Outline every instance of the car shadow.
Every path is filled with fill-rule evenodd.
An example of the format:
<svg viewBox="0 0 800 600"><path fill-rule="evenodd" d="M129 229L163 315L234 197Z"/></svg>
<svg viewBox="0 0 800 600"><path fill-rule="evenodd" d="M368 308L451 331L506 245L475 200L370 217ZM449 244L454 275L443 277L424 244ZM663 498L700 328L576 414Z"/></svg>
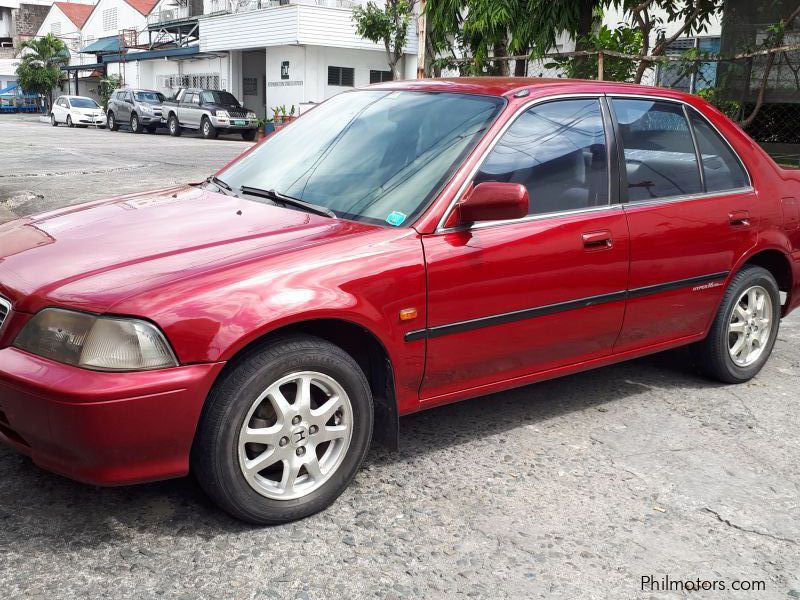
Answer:
<svg viewBox="0 0 800 600"><path fill-rule="evenodd" d="M49 543L76 546L93 546L118 540L139 530L173 536L189 535L211 540L218 535L248 531L252 527L229 517L212 504L192 478L115 488L102 488L81 484L37 468L30 460L7 449L0 449L0 547L29 543L40 548L44 537ZM369 454L365 466L373 467L361 475L361 485L369 486L369 480L380 467L411 461L421 455L474 442L476 438L498 435L526 425L539 423L574 412L589 410L622 400L651 387L711 388L720 386L696 375L684 348L628 362L424 411L401 419L401 449L397 453L375 445Z"/></svg>

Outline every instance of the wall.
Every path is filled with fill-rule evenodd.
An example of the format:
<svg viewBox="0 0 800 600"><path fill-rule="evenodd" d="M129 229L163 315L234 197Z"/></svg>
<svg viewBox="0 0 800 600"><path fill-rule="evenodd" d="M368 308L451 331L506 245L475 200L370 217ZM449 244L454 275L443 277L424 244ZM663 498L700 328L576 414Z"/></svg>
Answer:
<svg viewBox="0 0 800 600"><path fill-rule="evenodd" d="M119 29L135 29L140 32L146 29L146 18L123 0L100 0L82 28L83 34L87 44L100 38L119 35ZM117 28L105 30L103 23L103 12L113 8L117 8Z"/></svg>
<svg viewBox="0 0 800 600"><path fill-rule="evenodd" d="M34 36L50 9L49 5L29 4L20 4L20 8L12 13L13 27L12 35L15 47L19 47L21 42Z"/></svg>

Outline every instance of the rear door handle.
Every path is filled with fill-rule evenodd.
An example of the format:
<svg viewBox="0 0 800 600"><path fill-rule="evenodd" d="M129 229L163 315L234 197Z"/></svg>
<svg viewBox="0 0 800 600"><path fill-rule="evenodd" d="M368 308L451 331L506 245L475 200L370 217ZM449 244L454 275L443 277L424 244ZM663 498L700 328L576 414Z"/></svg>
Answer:
<svg viewBox="0 0 800 600"><path fill-rule="evenodd" d="M611 232L607 230L600 231L582 233L582 239L585 249L590 250L597 250L610 249L613 244L613 240Z"/></svg>
<svg viewBox="0 0 800 600"><path fill-rule="evenodd" d="M745 210L740 210L738 211L732 211L729 215L729 222L731 226L745 226L745 227L750 225L749 215L749 211Z"/></svg>

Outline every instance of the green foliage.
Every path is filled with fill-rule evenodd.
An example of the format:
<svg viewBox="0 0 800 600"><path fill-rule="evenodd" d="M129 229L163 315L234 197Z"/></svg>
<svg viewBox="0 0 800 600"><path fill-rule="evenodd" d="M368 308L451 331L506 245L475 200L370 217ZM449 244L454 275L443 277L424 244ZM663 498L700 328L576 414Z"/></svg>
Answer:
<svg viewBox="0 0 800 600"><path fill-rule="evenodd" d="M532 53L533 57L543 55L555 47L558 36L565 31L577 37L584 33L581 28L591 24L592 16L596 16L604 0L428 0L427 11L430 21L431 42L435 51L446 56L436 62L440 66L452 67L457 64L462 74L490 74L497 71L497 65L492 66L488 59L502 49L513 55ZM454 60L456 56L468 57L472 61L466 64ZM587 20L583 18L587 15L591 17Z"/></svg>
<svg viewBox="0 0 800 600"><path fill-rule="evenodd" d="M353 20L356 26L356 33L363 38L384 45L387 55L387 62L396 80L400 78L397 65L403 54L403 49L406 43L408 29L413 11L414 3L408 0L386 0L385 7L380 7L371 1L363 6L358 6L353 9Z"/></svg>
<svg viewBox="0 0 800 600"><path fill-rule="evenodd" d="M609 50L627 54L638 54L641 50L643 43L642 33L637 29L621 25L616 29L612 30L605 26L590 36L583 39L583 48L588 51L599 50ZM586 57L555 57L552 62L545 64L545 68L560 68L568 78L591 79L596 79L598 75L598 55L593 55ZM604 69L604 80L613 81L632 81L639 63L633 60L605 55L603 64Z"/></svg>
<svg viewBox="0 0 800 600"><path fill-rule="evenodd" d="M43 37L27 40L20 45L22 50L20 63L16 69L16 73L19 86L25 91L42 95L52 101L52 90L66 78L61 68L68 65L70 60L69 52L63 41L50 33Z"/></svg>
<svg viewBox="0 0 800 600"><path fill-rule="evenodd" d="M724 99L720 98L719 94L716 88L707 88L702 90L698 91L696 95L704 99L732 119L738 118L741 107L741 103L737 101Z"/></svg>
<svg viewBox="0 0 800 600"><path fill-rule="evenodd" d="M122 84L122 78L118 75L108 75L101 79L98 91L101 101L100 103L105 111L107 108L108 102L114 90L120 88Z"/></svg>

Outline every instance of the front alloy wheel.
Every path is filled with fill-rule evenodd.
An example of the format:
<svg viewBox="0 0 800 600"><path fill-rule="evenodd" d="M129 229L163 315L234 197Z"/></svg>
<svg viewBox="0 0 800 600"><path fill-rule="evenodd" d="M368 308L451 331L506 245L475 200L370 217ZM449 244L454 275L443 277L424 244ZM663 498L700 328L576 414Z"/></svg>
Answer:
<svg viewBox="0 0 800 600"><path fill-rule="evenodd" d="M74 125L72 119L70 115L68 115L66 122L67 126L71 128L75 126Z"/></svg>
<svg viewBox="0 0 800 600"><path fill-rule="evenodd" d="M51 113L50 116L51 125L54 127L58 127L58 123L53 113Z"/></svg>
<svg viewBox="0 0 800 600"><path fill-rule="evenodd" d="M373 427L372 395L366 377L354 359L339 347L323 339L306 335L293 335L276 339L250 352L233 365L215 386L206 402L192 450L191 465L195 477L212 499L235 517L257 524L277 524L306 517L326 508L343 492L355 475L368 449Z"/></svg>
<svg viewBox="0 0 800 600"><path fill-rule="evenodd" d="M168 129L171 135L177 137L181 135L181 128L177 118L173 113L168 118Z"/></svg>
<svg viewBox="0 0 800 600"><path fill-rule="evenodd" d="M334 474L347 453L352 435L352 407L346 391L336 380L320 372L303 371L290 374L276 381L254 401L239 432L239 464L242 474L253 489L268 498L287 500L304 497L318 489Z"/></svg>

